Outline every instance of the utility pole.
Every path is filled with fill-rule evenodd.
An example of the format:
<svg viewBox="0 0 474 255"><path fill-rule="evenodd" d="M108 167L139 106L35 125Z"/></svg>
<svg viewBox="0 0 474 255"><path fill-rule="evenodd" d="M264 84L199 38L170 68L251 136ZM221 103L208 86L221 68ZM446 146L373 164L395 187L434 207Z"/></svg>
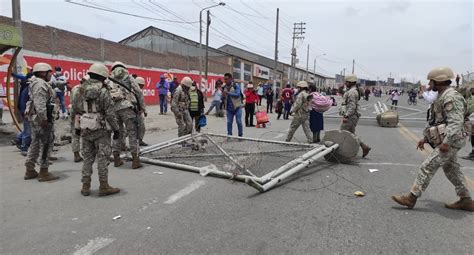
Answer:
<svg viewBox="0 0 474 255"><path fill-rule="evenodd" d="M353 75L354 73L354 71L355 59L353 59L352 72Z"/></svg>
<svg viewBox="0 0 474 255"><path fill-rule="evenodd" d="M204 101L207 102L207 94L208 76L209 58L209 29L211 21L210 16L210 12L211 11L207 10L207 14L206 31L206 45L205 64L205 81L206 83L205 88L206 90L204 96Z"/></svg>
<svg viewBox="0 0 474 255"><path fill-rule="evenodd" d="M290 75L290 80L293 85L295 77L296 58L297 54L296 55L295 40L304 39L304 37L303 35L305 34L304 30L307 29L303 26L307 23L301 22L297 23L294 23L293 35L292 40L293 38L292 47L292 56L291 63L292 69Z"/></svg>
<svg viewBox="0 0 474 255"><path fill-rule="evenodd" d="M12 17L14 25L17 29L21 39L21 42L20 46L23 47L23 33L22 29L21 10L21 5L20 0L12 0ZM18 79L14 79L15 83L13 87L14 89L14 103L18 102L19 98L19 81ZM22 67L19 61L16 61L14 65L16 69L14 69L16 73L21 73L22 71ZM23 59L23 55L21 51L20 51L19 55L18 53L17 59ZM19 112L15 110L14 112L18 120L19 118Z"/></svg>
<svg viewBox="0 0 474 255"><path fill-rule="evenodd" d="M307 50L307 54L306 69L306 81L309 81L309 50L310 46L308 43Z"/></svg>
<svg viewBox="0 0 474 255"><path fill-rule="evenodd" d="M343 77L345 77L345 72L346 68L344 66L343 71Z"/></svg>
<svg viewBox="0 0 474 255"><path fill-rule="evenodd" d="M277 70L278 66L278 40L279 22L279 8L277 8L276 19L276 23L275 42L275 51L274 64L274 68L273 87L273 91L276 91L277 80L278 74Z"/></svg>

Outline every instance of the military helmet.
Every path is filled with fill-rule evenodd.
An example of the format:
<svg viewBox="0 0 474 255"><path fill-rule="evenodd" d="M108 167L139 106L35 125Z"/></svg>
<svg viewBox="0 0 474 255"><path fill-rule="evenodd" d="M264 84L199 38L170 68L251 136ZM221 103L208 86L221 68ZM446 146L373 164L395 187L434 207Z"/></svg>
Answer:
<svg viewBox="0 0 474 255"><path fill-rule="evenodd" d="M107 67L104 64L100 63L95 63L91 65L88 70L87 73L90 74L90 73L98 75L103 77L106 78L109 76L109 71Z"/></svg>
<svg viewBox="0 0 474 255"><path fill-rule="evenodd" d="M296 85L297 87L302 88L306 88L308 87L308 83L305 81L299 81Z"/></svg>
<svg viewBox="0 0 474 255"><path fill-rule="evenodd" d="M142 77L136 77L135 81L140 85L145 85L145 79Z"/></svg>
<svg viewBox="0 0 474 255"><path fill-rule="evenodd" d="M123 63L119 61L115 61L112 66L112 70L113 70L118 67L123 67L123 68L127 69L127 68L124 63Z"/></svg>
<svg viewBox="0 0 474 255"><path fill-rule="evenodd" d="M454 73L451 68L447 67L440 67L438 68L433 69L428 73L427 78L429 80L433 80L438 82L450 80L454 78L455 77Z"/></svg>
<svg viewBox="0 0 474 255"><path fill-rule="evenodd" d="M33 67L33 73L38 72L44 72L51 71L53 70L51 66L49 64L42 62L38 62L40 63L36 63Z"/></svg>
<svg viewBox="0 0 474 255"><path fill-rule="evenodd" d="M344 77L344 81L351 82L357 82L358 79L356 75L354 74L349 74L351 75L347 75Z"/></svg>
<svg viewBox="0 0 474 255"><path fill-rule="evenodd" d="M181 84L187 87L191 87L193 84L193 82L191 78L186 76L186 77L183 78L180 83Z"/></svg>

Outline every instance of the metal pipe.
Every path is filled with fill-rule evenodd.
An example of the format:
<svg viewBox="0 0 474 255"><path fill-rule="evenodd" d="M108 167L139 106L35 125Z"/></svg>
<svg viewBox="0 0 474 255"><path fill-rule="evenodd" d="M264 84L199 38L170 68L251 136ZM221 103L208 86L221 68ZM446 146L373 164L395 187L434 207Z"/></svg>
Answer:
<svg viewBox="0 0 474 255"><path fill-rule="evenodd" d="M290 168L293 167L303 161L328 148L322 146L320 147L312 150L293 160L278 168L273 171L268 173L261 177L262 181L262 183L266 183L267 182L276 176L277 176L286 171Z"/></svg>
<svg viewBox="0 0 474 255"><path fill-rule="evenodd" d="M193 137L189 137L182 139L176 140L173 142L168 142L165 144L161 146L157 147L154 148L144 152L141 152L141 154L148 153L162 149L167 148L169 147L185 141L187 140L196 138L202 135L203 134L198 134Z"/></svg>
<svg viewBox="0 0 474 255"><path fill-rule="evenodd" d="M191 136L189 134L184 136L174 138L170 140L156 144L142 148L140 152L143 153L149 151L149 150L163 145L168 143L173 142L177 140L182 140L187 138Z"/></svg>
<svg viewBox="0 0 474 255"><path fill-rule="evenodd" d="M145 163L166 167L197 173L199 174L201 172L202 168L198 167L181 164L177 163L169 162L153 159L152 159L145 157L140 157L140 161ZM246 175L234 175L231 173L226 172L218 170L214 170L208 174L212 176L235 180L245 182L245 180L249 179L253 180L257 182L260 182L260 178Z"/></svg>
<svg viewBox="0 0 474 255"><path fill-rule="evenodd" d="M278 177L271 180L263 185L261 185L257 182L255 180L249 179L246 180L246 183L252 187L255 188L261 192L263 192L267 191L285 179L297 173L308 166L315 161L336 150L339 146L338 144L335 144L321 152L302 162L295 167L290 169L279 176Z"/></svg>

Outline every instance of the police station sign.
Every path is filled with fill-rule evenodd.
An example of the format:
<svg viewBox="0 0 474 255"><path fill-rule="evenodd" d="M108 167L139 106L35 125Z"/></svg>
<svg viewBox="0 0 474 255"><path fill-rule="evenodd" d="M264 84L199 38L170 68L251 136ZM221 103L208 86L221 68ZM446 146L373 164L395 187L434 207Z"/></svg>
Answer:
<svg viewBox="0 0 474 255"><path fill-rule="evenodd" d="M254 69L253 76L256 77L264 79L269 79L270 77L270 68L267 68L267 67L255 64L254 65Z"/></svg>

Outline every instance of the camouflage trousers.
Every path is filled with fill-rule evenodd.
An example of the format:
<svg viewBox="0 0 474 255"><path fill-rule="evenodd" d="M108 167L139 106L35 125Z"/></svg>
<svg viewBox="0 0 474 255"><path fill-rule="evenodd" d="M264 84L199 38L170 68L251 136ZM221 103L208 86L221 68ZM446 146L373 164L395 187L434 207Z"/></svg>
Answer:
<svg viewBox="0 0 474 255"><path fill-rule="evenodd" d="M41 127L38 123L32 121L30 122L31 128L31 143L28 150L26 159L25 166L35 166L39 157L40 161L40 168L49 168L49 157L52 150L53 142L53 134L52 136L53 128L53 123L48 124L48 127L46 128ZM46 152L44 152L45 146L46 144L48 147ZM42 154L47 153L44 155Z"/></svg>
<svg viewBox="0 0 474 255"><path fill-rule="evenodd" d="M340 130L344 130L349 132L355 135L356 128L359 120L359 117L356 115L351 115L353 116L349 117L346 123L343 122L340 127ZM356 136L356 138L359 144L362 145L363 143L360 137Z"/></svg>
<svg viewBox="0 0 474 255"><path fill-rule="evenodd" d="M146 129L145 124L145 117L141 115L138 118L138 137L139 141L142 141L144 137Z"/></svg>
<svg viewBox="0 0 474 255"><path fill-rule="evenodd" d="M451 147L447 153L441 153L438 148L434 149L428 157L422 164L420 168L414 183L411 189L411 193L418 197L425 191L429 184L431 180L434 176L439 168L442 167L446 177L455 187L456 194L462 198L471 196L466 186L464 176L460 169L460 165L457 161L457 154L460 149Z"/></svg>
<svg viewBox="0 0 474 255"><path fill-rule="evenodd" d="M97 157L97 160L99 181L107 181L108 177L108 166L110 162L111 148L111 132L104 130L99 130L95 131L83 132L81 136L82 138L82 155L84 159L82 170L82 183L91 183L91 176L93 172L93 165Z"/></svg>
<svg viewBox="0 0 474 255"><path fill-rule="evenodd" d="M189 111L185 110L186 111L174 111L175 119L178 126L178 137L185 136L183 135L191 134L193 126L192 125L192 120Z"/></svg>
<svg viewBox="0 0 474 255"><path fill-rule="evenodd" d="M80 136L76 135L75 126L74 128L74 123L71 123L71 133L72 141L71 145L72 151L73 153L80 152Z"/></svg>
<svg viewBox="0 0 474 255"><path fill-rule="evenodd" d="M307 113L299 113L295 114L290 125L290 127L286 140L287 142L291 141L294 135L294 134L301 125L306 136L308 143L312 143L313 141L312 133L309 124L309 114Z"/></svg>
<svg viewBox="0 0 474 255"><path fill-rule="evenodd" d="M131 153L139 153L138 138L138 124L136 120L137 116L135 112L131 108L127 108L117 111L116 113L118 124L120 128L119 133L120 134L119 139L113 141L113 152L120 152L123 143L125 143L125 137L128 135L130 150Z"/></svg>

